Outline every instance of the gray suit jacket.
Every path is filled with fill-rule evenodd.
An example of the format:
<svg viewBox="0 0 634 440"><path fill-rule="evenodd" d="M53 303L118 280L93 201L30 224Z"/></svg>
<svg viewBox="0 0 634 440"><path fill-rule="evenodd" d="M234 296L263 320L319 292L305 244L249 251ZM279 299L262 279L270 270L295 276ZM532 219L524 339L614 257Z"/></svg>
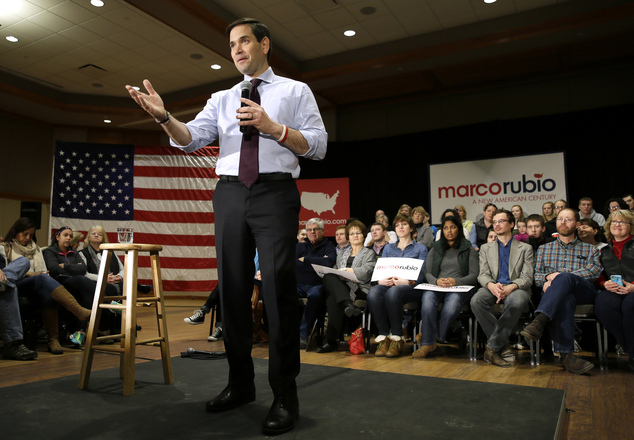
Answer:
<svg viewBox="0 0 634 440"><path fill-rule="evenodd" d="M529 244L512 239L509 260L509 277L512 283L516 284L520 290L529 290L533 283L534 277L533 249ZM478 282L484 287L491 282L496 283L499 273L499 258L498 243L496 239L496 242L486 243L481 246L479 252L480 269L478 278Z"/></svg>
<svg viewBox="0 0 634 440"><path fill-rule="evenodd" d="M376 264L377 256L375 252L371 249L364 246L353 259L352 268L359 282L358 284L350 281L345 281L351 290L351 298L355 300L357 290L367 293L371 287L370 282L374 268ZM347 261L351 254L352 250L350 247L341 251L337 257L335 268L344 269L346 268Z"/></svg>

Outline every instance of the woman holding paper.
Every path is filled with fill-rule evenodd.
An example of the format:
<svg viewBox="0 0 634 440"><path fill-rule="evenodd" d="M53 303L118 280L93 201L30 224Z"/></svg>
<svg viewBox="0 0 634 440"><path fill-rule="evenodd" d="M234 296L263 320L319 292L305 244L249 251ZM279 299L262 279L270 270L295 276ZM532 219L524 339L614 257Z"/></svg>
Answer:
<svg viewBox="0 0 634 440"><path fill-rule="evenodd" d="M327 353L337 350L337 339L341 332L344 314L349 317L359 315L363 311L353 305L353 301L358 298L365 299L370 288L370 282L377 257L373 250L363 245L367 230L366 226L357 219L349 223L346 228L346 234L351 246L338 254L335 267L341 271L353 274L357 281L347 280L337 275L330 273L323 276L323 283L326 294L326 303L328 314L328 324L326 332L326 343L318 349L318 353Z"/></svg>
<svg viewBox="0 0 634 440"><path fill-rule="evenodd" d="M425 267L425 278L428 283L443 288L450 288L456 286L474 286L467 291L445 291L427 290L423 292L421 304L421 347L412 354L416 358L424 358L437 348L437 340L444 343L449 326L457 317L464 304L468 302L475 291L479 269L478 253L464 236L461 220L455 217L451 216L443 218L441 226L442 234L440 240L432 244ZM442 310L438 313L438 307L442 302Z"/></svg>
<svg viewBox="0 0 634 440"><path fill-rule="evenodd" d="M414 301L419 301L423 292L413 288L423 280L423 265L416 280L411 280L395 276L387 277L378 281L378 285L373 286L368 294L368 305L374 321L378 329L378 335L374 340L379 344L374 356L397 357L401 355L403 343L403 332L404 304ZM382 257L411 258L423 260L427 259L427 247L412 240L414 225L412 220L408 217L397 215L393 223L398 239L397 243L386 245L383 252Z"/></svg>

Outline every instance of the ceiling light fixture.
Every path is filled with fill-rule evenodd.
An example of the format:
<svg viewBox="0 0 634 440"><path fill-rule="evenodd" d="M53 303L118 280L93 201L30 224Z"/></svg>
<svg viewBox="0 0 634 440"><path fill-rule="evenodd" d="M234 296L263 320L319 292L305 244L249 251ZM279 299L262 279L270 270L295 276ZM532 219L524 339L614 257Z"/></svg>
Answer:
<svg viewBox="0 0 634 440"><path fill-rule="evenodd" d="M93 6L98 7L103 7L104 5L104 1L100 0L91 0L90 2Z"/></svg>
<svg viewBox="0 0 634 440"><path fill-rule="evenodd" d="M15 43L19 41L17 37L10 35L6 37L6 40L10 42Z"/></svg>
<svg viewBox="0 0 634 440"><path fill-rule="evenodd" d="M108 119L104 119L104 120L103 122L107 124L110 124L112 121Z"/></svg>
<svg viewBox="0 0 634 440"><path fill-rule="evenodd" d="M496 0L484 0L484 3L487 4L491 4L496 2Z"/></svg>
<svg viewBox="0 0 634 440"><path fill-rule="evenodd" d="M215 70L219 70L223 67L222 66L218 64L214 64L210 66L211 68L211 69Z"/></svg>
<svg viewBox="0 0 634 440"><path fill-rule="evenodd" d="M343 34L348 37L351 37L356 35L356 32L353 30L345 30Z"/></svg>

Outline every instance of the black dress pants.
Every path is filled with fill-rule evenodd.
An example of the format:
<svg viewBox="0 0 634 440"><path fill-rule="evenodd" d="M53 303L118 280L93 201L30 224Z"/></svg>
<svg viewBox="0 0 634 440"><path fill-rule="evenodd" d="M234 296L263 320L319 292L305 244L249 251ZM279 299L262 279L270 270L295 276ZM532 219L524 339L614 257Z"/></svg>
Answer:
<svg viewBox="0 0 634 440"><path fill-rule="evenodd" d="M225 181L221 179L216 186L213 199L218 270L225 346L230 369L229 376L229 385L237 389L252 383L254 379L254 368L251 356L252 340L252 318L251 299L254 282L254 259L256 247L258 251L263 288L261 292L264 301L269 328L269 382L275 396L282 396L288 391L296 388L295 379L300 369L299 344L299 314L296 287L295 262L296 237L300 206L299 193L294 180L259 182L248 188L239 182Z"/></svg>

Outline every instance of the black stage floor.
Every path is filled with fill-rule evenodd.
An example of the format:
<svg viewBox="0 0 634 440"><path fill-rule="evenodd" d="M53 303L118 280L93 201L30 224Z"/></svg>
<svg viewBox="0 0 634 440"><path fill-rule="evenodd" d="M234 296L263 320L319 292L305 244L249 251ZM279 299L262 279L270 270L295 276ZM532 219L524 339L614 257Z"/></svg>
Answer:
<svg viewBox="0 0 634 440"><path fill-rule="evenodd" d="M379 438L400 439L408 437L420 439L496 439L556 439L564 412L565 392L560 390L364 371L304 364L298 380L301 415L296 429L277 438L346 440ZM174 385L163 385L160 360L137 365L135 396L124 397L117 369L92 372L88 390L77 390L78 375L0 389L0 436L4 440L37 438L54 439L94 439L117 440L157 439L263 438L260 427L272 401L272 396L267 380L267 361L256 359L257 401L229 412L217 414L205 413L205 403L226 385L227 360L203 360L173 357Z"/></svg>

